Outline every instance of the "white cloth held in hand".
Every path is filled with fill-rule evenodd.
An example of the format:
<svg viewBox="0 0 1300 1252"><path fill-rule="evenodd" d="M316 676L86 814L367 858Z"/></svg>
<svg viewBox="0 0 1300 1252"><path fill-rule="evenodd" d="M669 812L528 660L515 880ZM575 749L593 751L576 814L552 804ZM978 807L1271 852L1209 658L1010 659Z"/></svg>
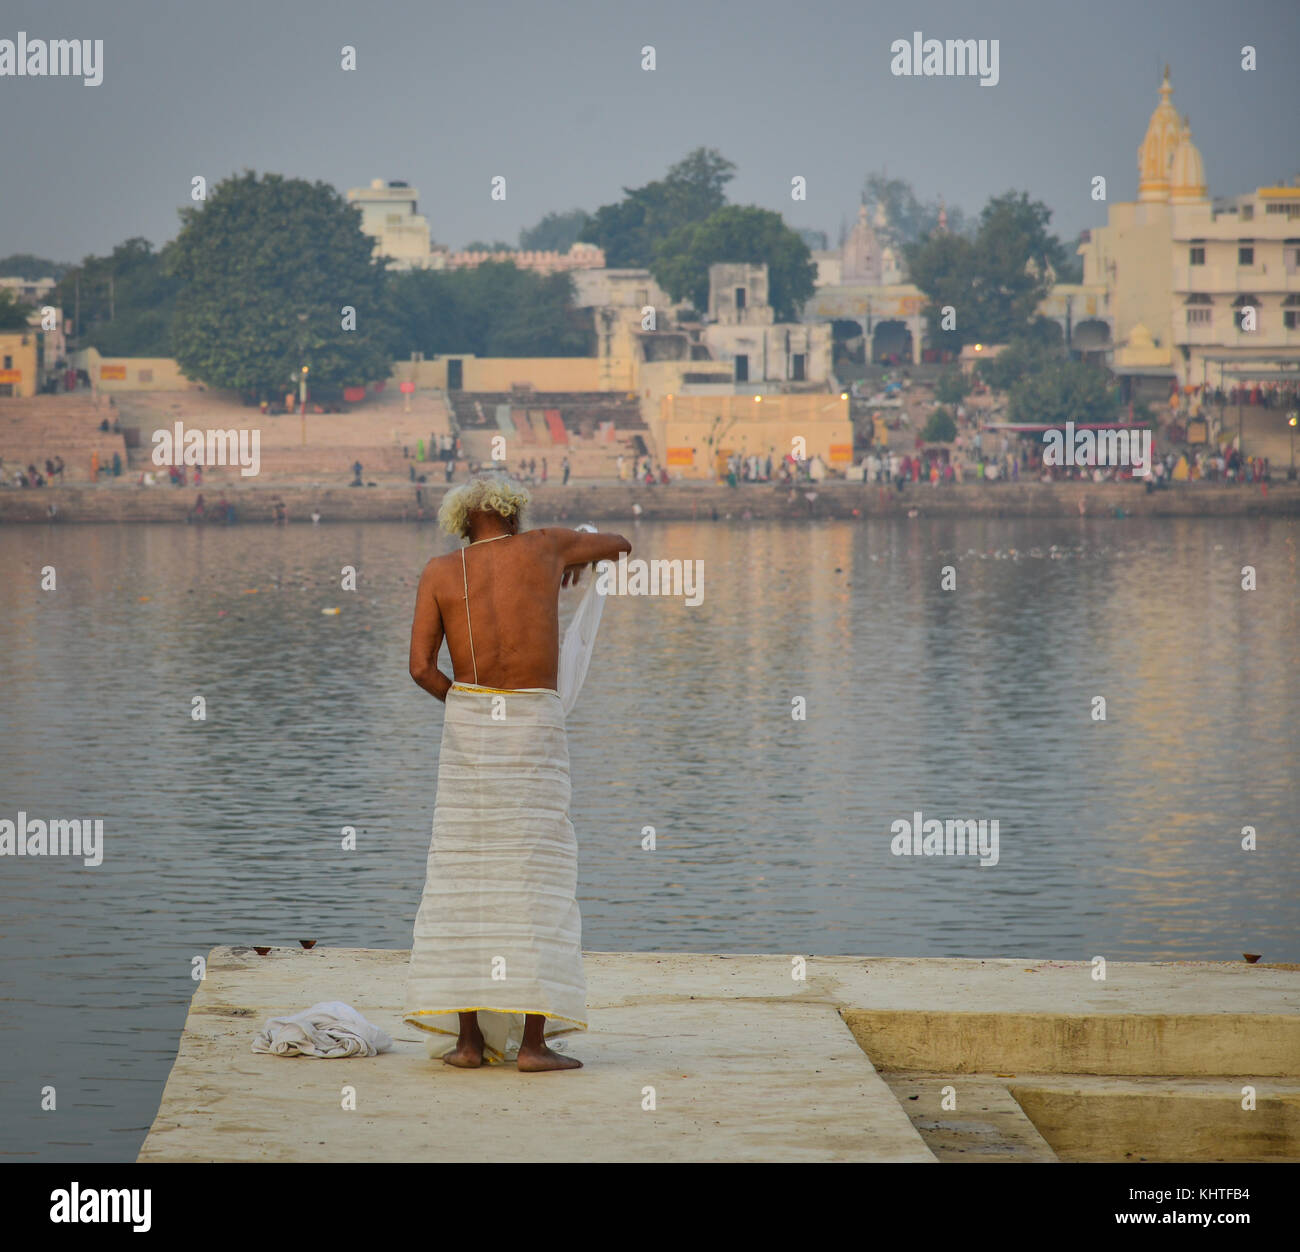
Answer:
<svg viewBox="0 0 1300 1252"><path fill-rule="evenodd" d="M598 571L592 573L585 593L569 623L560 646L557 688L566 717L575 705L587 674L604 605L605 596L597 591ZM596 528L590 524L582 524L574 529L596 533Z"/></svg>
<svg viewBox="0 0 1300 1252"><path fill-rule="evenodd" d="M375 1055L393 1048L393 1039L382 1030L370 1023L348 1004L336 1001L319 1003L293 1016L270 1019L253 1040L252 1052L289 1056L304 1056L328 1059Z"/></svg>

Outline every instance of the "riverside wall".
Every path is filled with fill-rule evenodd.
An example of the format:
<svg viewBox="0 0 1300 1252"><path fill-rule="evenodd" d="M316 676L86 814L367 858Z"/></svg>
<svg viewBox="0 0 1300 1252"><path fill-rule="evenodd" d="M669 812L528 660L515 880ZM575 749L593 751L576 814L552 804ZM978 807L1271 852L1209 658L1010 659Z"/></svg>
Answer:
<svg viewBox="0 0 1300 1252"><path fill-rule="evenodd" d="M1067 483L909 485L904 491L854 483L804 484L795 487L691 485L645 487L622 483L549 485L532 488L531 524L651 520L796 520L902 516L961 518L1168 516L1300 516L1300 483L1243 486L1181 483L1149 493L1141 483ZM208 510L222 494L235 506L239 523L271 523L275 498L283 501L291 523L307 522L314 511L324 523L347 521L411 521L434 516L446 487L425 485L420 502L415 485L392 483L368 487L295 483L203 487ZM0 490L0 523L185 522L199 493L198 489L111 483Z"/></svg>

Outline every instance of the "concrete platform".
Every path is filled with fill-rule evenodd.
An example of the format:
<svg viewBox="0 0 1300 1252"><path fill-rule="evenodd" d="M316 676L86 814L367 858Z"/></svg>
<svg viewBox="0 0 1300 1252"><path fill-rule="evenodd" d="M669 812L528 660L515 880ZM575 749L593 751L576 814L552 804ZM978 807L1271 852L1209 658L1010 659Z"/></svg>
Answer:
<svg viewBox="0 0 1300 1252"><path fill-rule="evenodd" d="M250 948L216 948L192 1003L177 1059L139 1160L420 1160L931 1161L937 1158L867 1054L887 1069L950 1073L1010 1069L997 1058L1010 1048L1023 1073L1167 1073L1203 1054L1225 1074L1300 1076L1300 969L1203 963L1111 964L1106 982L1094 982L1088 963L809 957L804 981L792 978L792 958L783 955L587 954L591 1031L561 1041L586 1067L566 1073L521 1076L511 1065L456 1072L428 1058L427 1036L400 1022L408 953L399 950L275 950L261 958ZM344 999L397 1039L395 1051L373 1058L334 1062L255 1055L250 1039L265 1020L329 999ZM984 1101L1026 1149L1006 1153L993 1143L983 1159L1050 1159L1051 1153L992 1084ZM347 1087L355 1090L355 1111L343 1108ZM975 1060L960 1066L966 1046Z"/></svg>

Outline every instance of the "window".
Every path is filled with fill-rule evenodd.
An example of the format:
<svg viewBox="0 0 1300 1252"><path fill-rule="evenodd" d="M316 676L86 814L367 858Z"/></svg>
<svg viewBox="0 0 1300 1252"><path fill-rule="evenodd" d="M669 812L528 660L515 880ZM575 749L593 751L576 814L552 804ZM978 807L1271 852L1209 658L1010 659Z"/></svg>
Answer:
<svg viewBox="0 0 1300 1252"><path fill-rule="evenodd" d="M1254 266L1254 250L1253 245L1241 245L1238 249L1238 266Z"/></svg>
<svg viewBox="0 0 1300 1252"><path fill-rule="evenodd" d="M1189 264L1193 266L1205 265L1205 250L1204 246L1194 246L1190 248L1189 259Z"/></svg>
<svg viewBox="0 0 1300 1252"><path fill-rule="evenodd" d="M792 381L804 381L806 377L806 358L805 354L794 354L792 358Z"/></svg>
<svg viewBox="0 0 1300 1252"><path fill-rule="evenodd" d="M3 359L4 361L3 368L10 371L13 367L13 359L11 355L6 354Z"/></svg>
<svg viewBox="0 0 1300 1252"><path fill-rule="evenodd" d="M1300 329L1300 295L1291 294L1283 302L1283 326L1288 330Z"/></svg>
<svg viewBox="0 0 1300 1252"><path fill-rule="evenodd" d="M1292 274L1300 272L1300 247L1287 245L1284 250L1285 265L1287 273Z"/></svg>
<svg viewBox="0 0 1300 1252"><path fill-rule="evenodd" d="M749 363L747 354L737 354L734 358L734 381L739 382L746 382L749 378Z"/></svg>
<svg viewBox="0 0 1300 1252"><path fill-rule="evenodd" d="M746 306L746 289L738 286L735 290L735 306L738 311L743 310Z"/></svg>
<svg viewBox="0 0 1300 1252"><path fill-rule="evenodd" d="M1254 209L1253 204L1245 204L1241 206L1240 217L1240 221L1253 221Z"/></svg>
<svg viewBox="0 0 1300 1252"><path fill-rule="evenodd" d="M1212 323L1213 309L1204 306L1188 307L1186 320L1188 325L1208 325Z"/></svg>

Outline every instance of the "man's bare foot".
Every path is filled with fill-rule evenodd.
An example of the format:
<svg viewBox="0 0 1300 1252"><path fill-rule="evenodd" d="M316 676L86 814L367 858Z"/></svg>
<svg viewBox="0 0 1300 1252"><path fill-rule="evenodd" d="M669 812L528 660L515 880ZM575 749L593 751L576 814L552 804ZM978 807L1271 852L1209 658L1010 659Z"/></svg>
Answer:
<svg viewBox="0 0 1300 1252"><path fill-rule="evenodd" d="M459 1068L477 1068L482 1066L484 1057L484 1046L483 1041L480 1037L477 1041L471 1040L459 1041L453 1050L443 1055L442 1059L446 1064Z"/></svg>
<svg viewBox="0 0 1300 1252"><path fill-rule="evenodd" d="M534 1046L524 1045L520 1047L518 1054L517 1067L520 1072L541 1072L581 1068L583 1063L575 1058L561 1055L542 1044Z"/></svg>

